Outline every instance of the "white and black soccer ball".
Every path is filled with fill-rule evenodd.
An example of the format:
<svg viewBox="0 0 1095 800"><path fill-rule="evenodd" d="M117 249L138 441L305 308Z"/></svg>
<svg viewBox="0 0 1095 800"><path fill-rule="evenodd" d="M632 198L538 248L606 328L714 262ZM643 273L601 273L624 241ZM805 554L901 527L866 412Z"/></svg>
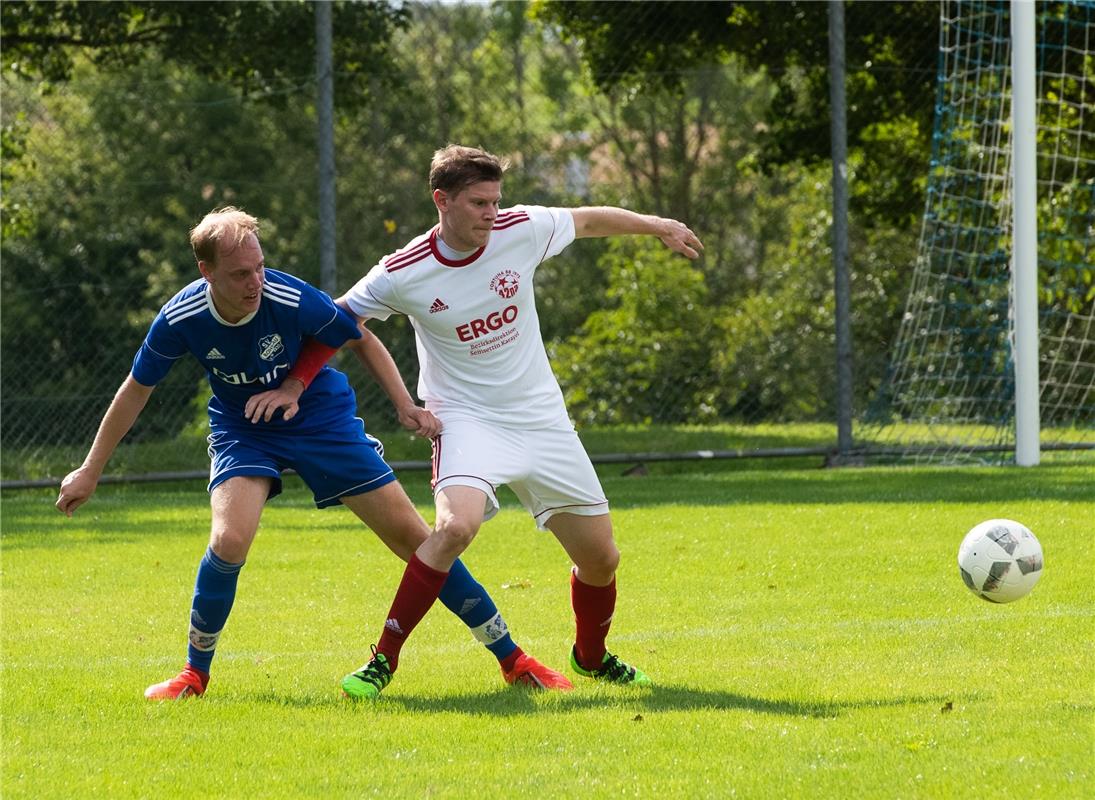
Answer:
<svg viewBox="0 0 1095 800"><path fill-rule="evenodd" d="M981 523L972 528L962 541L958 554L958 563L962 579L969 589L983 599L997 603L1008 603L1021 598L1030 592L1041 576L1043 567L1043 552L1040 544L1032 532L1022 524L1009 519L992 519Z"/></svg>

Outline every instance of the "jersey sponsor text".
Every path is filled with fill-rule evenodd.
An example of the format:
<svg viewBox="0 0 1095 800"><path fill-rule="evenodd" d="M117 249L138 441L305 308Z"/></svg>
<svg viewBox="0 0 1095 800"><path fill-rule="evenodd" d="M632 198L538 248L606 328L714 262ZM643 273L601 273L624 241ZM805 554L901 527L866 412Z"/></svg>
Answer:
<svg viewBox="0 0 1095 800"><path fill-rule="evenodd" d="M503 325L514 323L518 315L518 307L513 304L500 311L496 311L489 314L484 318L474 319L469 322L455 328L458 339L463 342L472 341L493 331L499 330Z"/></svg>
<svg viewBox="0 0 1095 800"><path fill-rule="evenodd" d="M261 376L255 377L249 376L245 371L232 374L226 373L211 366L210 370L216 377L225 382L234 385L242 385L254 383L259 383L265 385L269 384L276 379L279 372L283 370L287 371L290 367L290 363L282 363L274 366L272 370Z"/></svg>

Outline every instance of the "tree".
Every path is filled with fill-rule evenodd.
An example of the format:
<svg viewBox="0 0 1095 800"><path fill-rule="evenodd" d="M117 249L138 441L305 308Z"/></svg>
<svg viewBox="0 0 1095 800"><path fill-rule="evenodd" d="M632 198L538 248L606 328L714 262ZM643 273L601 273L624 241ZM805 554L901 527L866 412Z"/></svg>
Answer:
<svg viewBox="0 0 1095 800"><path fill-rule="evenodd" d="M313 125L304 114L287 115L269 106L254 106L186 69L149 58L139 67L102 72L79 62L64 87L43 96L33 84L4 78L5 113L18 119L23 158L5 164L5 234L2 244L2 331L5 446L12 444L11 430L47 416L34 435L87 442L98 415L123 376L158 306L197 275L186 233L213 206L237 203L268 222L262 234L271 265L316 278L314 216L297 210L314 206ZM180 373L171 380L192 381L177 397L170 390L157 393L155 403L168 403L173 412L185 408L196 386L196 376ZM149 416L148 431L171 432L179 419L171 413Z"/></svg>
<svg viewBox="0 0 1095 800"><path fill-rule="evenodd" d="M702 272L657 242L646 239L621 239L613 241L598 264L609 276L603 307L590 315L580 330L550 350L554 367L566 395L568 408L577 422L591 424L695 422L714 418L714 376L711 369L712 312Z"/></svg>
<svg viewBox="0 0 1095 800"><path fill-rule="evenodd" d="M545 0L537 5L537 15L581 42L582 54L599 89L606 95L620 89L679 88L696 72L735 53L751 68L766 70L776 86L759 140L759 164L769 171L786 164L810 164L829 159L829 97L827 4L816 2L664 2L628 3ZM938 5L921 2L849 2L845 13L849 147L863 153L861 172L851 186L853 208L867 226L885 221L908 225L923 210L923 181L910 193L908 175L922 176L929 154L938 42Z"/></svg>
<svg viewBox="0 0 1095 800"><path fill-rule="evenodd" d="M314 79L314 5L303 0L235 2L159 2L151 0L114 0L107 2L9 0L0 7L0 35L4 41L3 64L5 72L56 83L69 80L80 57L102 68L130 67L151 58L192 67L202 74L233 86L247 95L276 101ZM333 57L338 66L336 89L343 107L366 102L371 81L387 72L388 55L387 44L395 30L406 24L407 9L384 2L334 2Z"/></svg>

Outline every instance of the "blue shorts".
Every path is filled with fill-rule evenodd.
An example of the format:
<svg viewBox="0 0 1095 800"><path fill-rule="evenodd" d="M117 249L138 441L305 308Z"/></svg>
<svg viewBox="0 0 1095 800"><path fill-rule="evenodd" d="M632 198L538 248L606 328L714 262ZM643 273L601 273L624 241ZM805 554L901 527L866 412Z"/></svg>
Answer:
<svg viewBox="0 0 1095 800"><path fill-rule="evenodd" d="M253 429L217 426L208 437L208 451L211 462L208 490L235 476L262 476L273 478L268 500L282 492L281 472L287 468L296 471L312 491L318 508L338 505L341 497L367 493L395 480L394 472L383 458L383 446L379 440L366 433L363 419L347 416L347 422L318 431L297 434L274 428L263 429L260 422Z"/></svg>

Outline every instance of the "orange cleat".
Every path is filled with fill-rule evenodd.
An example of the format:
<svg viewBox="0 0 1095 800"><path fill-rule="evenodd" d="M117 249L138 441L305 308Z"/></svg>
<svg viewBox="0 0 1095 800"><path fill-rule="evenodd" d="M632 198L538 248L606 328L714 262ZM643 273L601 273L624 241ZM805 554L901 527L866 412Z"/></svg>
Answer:
<svg viewBox="0 0 1095 800"><path fill-rule="evenodd" d="M517 660L513 669L507 672L503 668L503 677L508 684L525 686L537 689L567 691L573 690L573 685L564 675L549 668L527 654L522 654Z"/></svg>
<svg viewBox="0 0 1095 800"><path fill-rule="evenodd" d="M144 695L146 699L155 701L184 699L189 696L200 696L205 692L209 679L209 675L198 671L188 665L179 675L163 682L152 685L146 689Z"/></svg>

